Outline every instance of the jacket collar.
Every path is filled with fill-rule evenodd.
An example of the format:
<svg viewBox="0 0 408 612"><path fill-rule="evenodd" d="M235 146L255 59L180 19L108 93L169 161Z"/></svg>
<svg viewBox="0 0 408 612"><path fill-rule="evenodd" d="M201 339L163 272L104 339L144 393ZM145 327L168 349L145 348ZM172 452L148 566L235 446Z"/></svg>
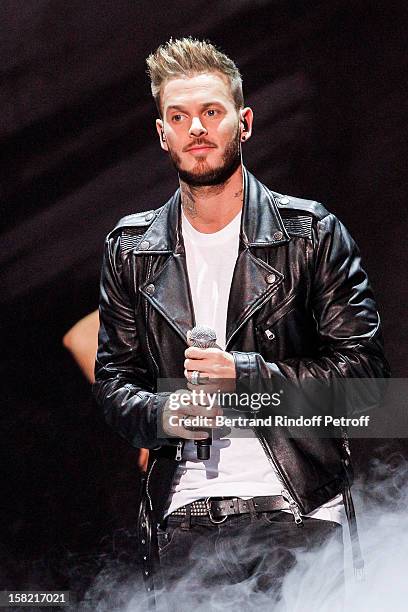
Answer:
<svg viewBox="0 0 408 612"><path fill-rule="evenodd" d="M284 277L283 273L275 269L264 260L251 253L251 248L257 247L277 246L289 240L272 194L253 176L244 169L244 204L241 224L240 247L231 284L226 326L226 350L231 349L233 338L247 321L270 297L282 282ZM160 209L156 218L145 233L142 240L143 250L139 248L134 251L134 255L173 254L166 261L163 266L142 284L139 289L151 306L161 314L187 345L186 334L196 324L186 264L184 246L181 230L181 213L180 193L178 189L169 202Z"/></svg>
<svg viewBox="0 0 408 612"><path fill-rule="evenodd" d="M242 244L246 247L265 247L287 242L289 238L278 210L273 194L244 167L243 171L244 185L244 198L240 232ZM161 253L172 253L176 254L184 252L184 247L181 229L181 204L180 189L177 189L172 197L159 211L156 218L144 234L143 243L149 247L139 252L144 254Z"/></svg>

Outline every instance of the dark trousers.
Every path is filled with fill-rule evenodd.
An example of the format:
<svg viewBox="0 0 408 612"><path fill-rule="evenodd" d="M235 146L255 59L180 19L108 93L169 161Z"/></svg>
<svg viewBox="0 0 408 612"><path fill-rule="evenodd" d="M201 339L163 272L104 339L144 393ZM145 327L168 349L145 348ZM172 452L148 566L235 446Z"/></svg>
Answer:
<svg viewBox="0 0 408 612"><path fill-rule="evenodd" d="M180 517L169 517L158 531L161 568L161 587L156 600L159 610L197 611L226 610L272 610L290 612L297 610L318 612L343 610L344 582L342 526L337 523L304 517L304 527L300 528L295 523L291 514L283 512L270 512L251 515L247 514L229 517L225 522L215 525L206 517L191 517L189 521Z"/></svg>

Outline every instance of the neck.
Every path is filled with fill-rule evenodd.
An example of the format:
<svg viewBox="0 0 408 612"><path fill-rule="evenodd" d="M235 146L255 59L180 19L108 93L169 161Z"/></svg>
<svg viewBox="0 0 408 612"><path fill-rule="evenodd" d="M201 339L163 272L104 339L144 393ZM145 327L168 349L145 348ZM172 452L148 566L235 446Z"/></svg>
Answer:
<svg viewBox="0 0 408 612"><path fill-rule="evenodd" d="M181 196L181 200L184 213L193 227L198 231L205 233L213 233L220 230L228 224L239 212L242 208L243 204L243 178L242 165L240 165L234 173L226 182L219 185L211 186L207 186L193 187L180 180Z"/></svg>

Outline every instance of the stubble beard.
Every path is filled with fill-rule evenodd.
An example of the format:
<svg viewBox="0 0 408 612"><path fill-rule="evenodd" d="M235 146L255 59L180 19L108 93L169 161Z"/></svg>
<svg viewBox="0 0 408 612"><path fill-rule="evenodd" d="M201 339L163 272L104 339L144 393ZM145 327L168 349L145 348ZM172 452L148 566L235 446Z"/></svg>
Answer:
<svg viewBox="0 0 408 612"><path fill-rule="evenodd" d="M240 136L239 125L231 141L227 145L222 157L222 162L217 168L212 168L204 158L198 158L194 171L188 171L181 168L181 159L177 154L169 150L169 152L172 162L178 173L180 180L191 187L199 187L220 185L226 182L235 172L241 163Z"/></svg>

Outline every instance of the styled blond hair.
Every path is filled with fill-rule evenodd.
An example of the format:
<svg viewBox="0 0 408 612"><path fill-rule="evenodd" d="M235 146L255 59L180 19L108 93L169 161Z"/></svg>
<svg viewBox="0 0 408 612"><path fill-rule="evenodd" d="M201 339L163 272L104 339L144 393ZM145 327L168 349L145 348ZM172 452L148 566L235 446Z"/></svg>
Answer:
<svg viewBox="0 0 408 612"><path fill-rule="evenodd" d="M161 115L161 101L160 97L162 85L166 80L180 76L191 76L199 73L217 71L226 76L230 83L232 96L237 109L242 108L244 104L241 75L235 63L226 55L208 41L201 41L188 36L177 40L171 39L158 47L156 51L150 54L146 61L148 68L147 72L150 78L152 94L158 109Z"/></svg>

